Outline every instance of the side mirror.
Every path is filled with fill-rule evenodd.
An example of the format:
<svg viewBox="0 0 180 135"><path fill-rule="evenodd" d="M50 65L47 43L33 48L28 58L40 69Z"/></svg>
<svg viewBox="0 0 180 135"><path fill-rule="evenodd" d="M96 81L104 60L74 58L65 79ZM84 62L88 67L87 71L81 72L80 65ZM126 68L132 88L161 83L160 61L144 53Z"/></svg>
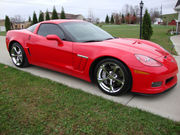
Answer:
<svg viewBox="0 0 180 135"><path fill-rule="evenodd" d="M63 45L63 41L56 35L47 35L46 38L48 40L55 40L59 43L57 44L61 46Z"/></svg>

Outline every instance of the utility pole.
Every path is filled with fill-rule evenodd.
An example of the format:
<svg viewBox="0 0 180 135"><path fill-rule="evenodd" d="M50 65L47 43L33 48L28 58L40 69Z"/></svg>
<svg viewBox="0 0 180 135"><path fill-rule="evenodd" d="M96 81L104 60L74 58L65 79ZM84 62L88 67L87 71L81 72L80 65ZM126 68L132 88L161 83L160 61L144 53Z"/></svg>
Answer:
<svg viewBox="0 0 180 135"><path fill-rule="evenodd" d="M161 22L162 20L162 3L161 6L160 17L161 17L160 24L163 22Z"/></svg>

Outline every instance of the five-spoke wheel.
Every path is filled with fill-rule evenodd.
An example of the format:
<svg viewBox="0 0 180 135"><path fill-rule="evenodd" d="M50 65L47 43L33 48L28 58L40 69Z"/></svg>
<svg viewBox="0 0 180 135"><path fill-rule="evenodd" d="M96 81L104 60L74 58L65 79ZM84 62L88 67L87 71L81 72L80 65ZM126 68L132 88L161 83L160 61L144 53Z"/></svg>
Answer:
<svg viewBox="0 0 180 135"><path fill-rule="evenodd" d="M29 65L28 61L25 54L24 50L21 45L20 45L17 43L13 43L13 44L10 49L10 55L13 62L16 66L20 67L24 67Z"/></svg>
<svg viewBox="0 0 180 135"><path fill-rule="evenodd" d="M130 89L131 85L131 77L129 72L126 66L121 62L115 59L103 59L96 67L95 75L96 79L96 82L102 91L108 94L112 95L116 95L121 94L126 92Z"/></svg>

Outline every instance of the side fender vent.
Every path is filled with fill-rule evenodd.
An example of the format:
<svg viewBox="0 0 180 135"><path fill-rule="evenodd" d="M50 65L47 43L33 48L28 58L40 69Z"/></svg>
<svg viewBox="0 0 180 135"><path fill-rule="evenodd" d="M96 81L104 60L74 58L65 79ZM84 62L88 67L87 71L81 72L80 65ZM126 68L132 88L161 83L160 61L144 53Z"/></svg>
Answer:
<svg viewBox="0 0 180 135"><path fill-rule="evenodd" d="M75 69L79 71L84 71L88 60L88 57L80 55L76 55L75 59L74 60L74 64L73 64Z"/></svg>
<svg viewBox="0 0 180 135"><path fill-rule="evenodd" d="M29 49L28 47L28 52L31 57L31 54Z"/></svg>

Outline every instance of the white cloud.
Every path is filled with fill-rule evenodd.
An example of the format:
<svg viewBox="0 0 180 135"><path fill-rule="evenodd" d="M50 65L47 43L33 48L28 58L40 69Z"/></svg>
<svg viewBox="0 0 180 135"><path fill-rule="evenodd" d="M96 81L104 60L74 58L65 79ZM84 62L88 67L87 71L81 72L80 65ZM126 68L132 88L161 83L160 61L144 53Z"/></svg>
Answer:
<svg viewBox="0 0 180 135"><path fill-rule="evenodd" d="M32 16L33 11L36 11L38 14L40 10L45 11L47 10L45 9L49 9L51 12L54 4L59 13L60 13L62 5L64 8L66 13L82 14L86 17L87 17L89 9L91 9L94 15L97 17L101 18L101 20L104 19L105 15L108 14L110 15L113 12L121 12L125 4L133 5L139 5L140 1L140 0L90 0L0 0L0 8L1 10L0 15L0 19L5 17L5 15L12 16L19 14L24 17L28 19L28 16ZM178 0L143 0L144 4L145 7L150 9L151 8L157 8L160 10L161 3L163 6L163 13L171 13L175 11L173 9L177 1Z"/></svg>

